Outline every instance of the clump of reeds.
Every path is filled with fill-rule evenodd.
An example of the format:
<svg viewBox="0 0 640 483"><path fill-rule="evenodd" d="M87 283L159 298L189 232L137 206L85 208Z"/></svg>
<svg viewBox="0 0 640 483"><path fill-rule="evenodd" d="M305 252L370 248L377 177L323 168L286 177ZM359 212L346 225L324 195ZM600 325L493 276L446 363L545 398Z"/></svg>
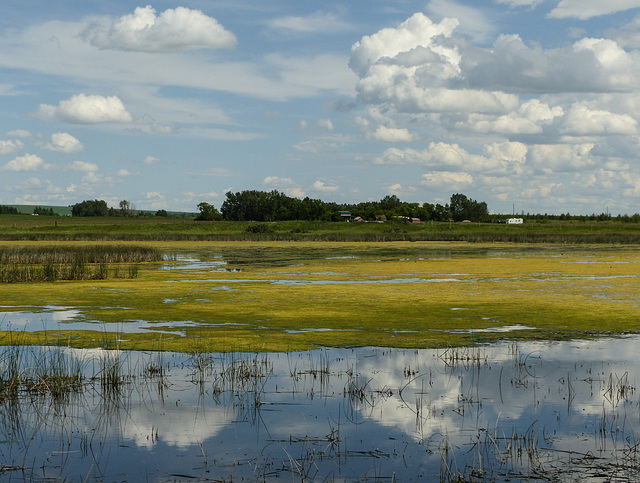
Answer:
<svg viewBox="0 0 640 483"><path fill-rule="evenodd" d="M83 382L82 369L79 361L67 357L60 351L55 349L39 353L31 352L24 346L11 346L4 351L0 361L0 402L15 400L21 394L37 394L50 396L53 401L59 401L66 400L70 394L82 391Z"/></svg>
<svg viewBox="0 0 640 483"><path fill-rule="evenodd" d="M6 283L17 282L52 282L58 280L98 280L110 278L134 278L138 277L138 263L158 261L162 260L162 253L158 250L150 247L134 246L105 245L107 246L48 246L26 247L10 247L0 248L0 282ZM123 271L122 265L128 265Z"/></svg>
<svg viewBox="0 0 640 483"><path fill-rule="evenodd" d="M0 247L0 264L39 264L52 263L56 264L80 262L92 264L107 263L124 263L162 261L162 253L154 247L121 245L59 245L57 246L44 246Z"/></svg>
<svg viewBox="0 0 640 483"><path fill-rule="evenodd" d="M123 371L122 363L119 351L105 351L102 355L99 362L99 370L97 374L93 376L92 380L99 381L101 389L101 394L105 402L109 404L116 404L119 400L125 383L126 377Z"/></svg>
<svg viewBox="0 0 640 483"><path fill-rule="evenodd" d="M483 352L481 348L449 348L438 356L447 366L454 367L459 364L462 364L468 367L474 365L479 367L482 364L487 364L487 356Z"/></svg>
<svg viewBox="0 0 640 483"><path fill-rule="evenodd" d="M622 402L627 402L633 395L635 389L629 382L628 372L626 372L621 376L616 375L618 374L612 373L610 374L608 380L605 385L604 397L615 407Z"/></svg>

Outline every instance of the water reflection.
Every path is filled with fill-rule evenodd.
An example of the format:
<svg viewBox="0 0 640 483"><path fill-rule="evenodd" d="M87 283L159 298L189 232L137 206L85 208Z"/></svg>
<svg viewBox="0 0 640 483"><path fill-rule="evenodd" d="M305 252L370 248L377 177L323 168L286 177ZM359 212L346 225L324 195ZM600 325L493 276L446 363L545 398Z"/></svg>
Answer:
<svg viewBox="0 0 640 483"><path fill-rule="evenodd" d="M125 324L119 323L100 322L87 319L83 311L66 307L52 306L46 306L33 310L22 310L0 311L0 330L19 332L35 332L39 331L52 332L64 330L81 330L123 333ZM155 323L142 320L132 320L126 321L126 333L138 333L148 331L162 333L168 331L163 329L188 327L198 325L194 322L187 320ZM174 330L167 332L173 335L182 333ZM100 307L105 310L112 307ZM170 303L171 299L164 302Z"/></svg>
<svg viewBox="0 0 640 483"><path fill-rule="evenodd" d="M639 375L638 337L592 341L511 343L449 350L333 349L284 354L193 354L124 352L27 347L1 349L0 476L21 479L66 479L152 481L274 479L334 481L443 479L516 480L534 477L572 481L610 472L633 479L640 477L635 435L640 421L640 407L635 385ZM81 384L54 392L52 382L41 383L45 374L70 375L81 373ZM21 384L16 391L9 390L12 374L17 374Z"/></svg>

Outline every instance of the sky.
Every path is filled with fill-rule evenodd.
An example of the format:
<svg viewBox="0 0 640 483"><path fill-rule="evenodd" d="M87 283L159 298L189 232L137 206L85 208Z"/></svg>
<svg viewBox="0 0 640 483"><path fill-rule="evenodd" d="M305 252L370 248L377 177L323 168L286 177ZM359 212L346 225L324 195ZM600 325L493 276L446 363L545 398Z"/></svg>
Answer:
<svg viewBox="0 0 640 483"><path fill-rule="evenodd" d="M156 1L151 4L117 0L99 2L23 0L4 7L0 20L0 204L68 206L88 199L102 199L115 208L122 199L143 210L196 211L200 201L220 207L228 191L263 190L342 203L371 202L392 194L407 202L446 204L455 192L486 203L491 213L640 213L640 0L403 0L299 1L211 0Z"/></svg>

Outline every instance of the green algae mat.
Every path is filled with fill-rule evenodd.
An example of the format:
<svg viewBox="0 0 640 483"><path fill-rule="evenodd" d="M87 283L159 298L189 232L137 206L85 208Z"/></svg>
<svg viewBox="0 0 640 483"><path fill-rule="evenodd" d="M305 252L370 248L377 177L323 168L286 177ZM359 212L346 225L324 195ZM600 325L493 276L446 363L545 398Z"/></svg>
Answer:
<svg viewBox="0 0 640 483"><path fill-rule="evenodd" d="M146 242L164 254L163 262L140 263L136 278L0 284L0 344L48 343L153 350L199 351L280 351L301 350L323 346L385 346L417 348L469 345L503 339L565 339L640 332L640 247L605 245L482 244L430 242L349 243L309 242ZM38 242L3 242L3 246L37 246ZM12 321L31 313L32 324L19 325Z"/></svg>

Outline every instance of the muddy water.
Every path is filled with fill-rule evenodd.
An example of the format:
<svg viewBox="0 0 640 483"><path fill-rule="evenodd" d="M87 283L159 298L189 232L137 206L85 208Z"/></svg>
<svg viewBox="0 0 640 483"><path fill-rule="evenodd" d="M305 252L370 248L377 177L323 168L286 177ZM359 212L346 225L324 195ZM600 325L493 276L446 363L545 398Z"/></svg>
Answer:
<svg viewBox="0 0 640 483"><path fill-rule="evenodd" d="M464 349L434 350L406 350L375 348L329 349L308 352L260 354L191 354L124 352L23 347L2 349L0 374L9 374L11 361L18 361L23 375L34 374L35 368L82 370L82 386L55 396L43 388L29 392L25 383L17 394L0 400L0 479L8 481L36 480L59 481L235 481L276 480L299 481L383 481L452 480L459 476L468 480L522 481L530 477L556 478L561 481L604 481L612 475L634 481L640 477L636 436L640 427L640 396L636 389L640 373L638 337L588 341L503 344ZM104 375L115 371L118 379L108 380Z"/></svg>

